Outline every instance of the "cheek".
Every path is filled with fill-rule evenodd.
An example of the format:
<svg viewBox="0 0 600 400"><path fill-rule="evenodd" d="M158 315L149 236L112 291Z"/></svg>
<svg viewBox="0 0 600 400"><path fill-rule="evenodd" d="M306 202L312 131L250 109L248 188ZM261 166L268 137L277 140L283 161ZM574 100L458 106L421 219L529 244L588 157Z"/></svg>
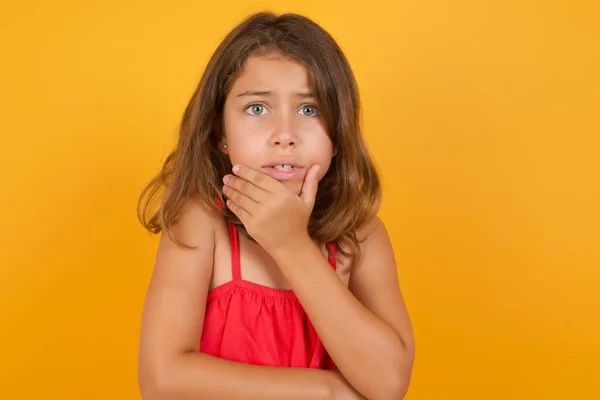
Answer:
<svg viewBox="0 0 600 400"><path fill-rule="evenodd" d="M262 163L260 158L264 151L264 145L256 137L247 132L232 132L228 137L228 155L231 163L252 166Z"/></svg>
<svg viewBox="0 0 600 400"><path fill-rule="evenodd" d="M326 127L325 122L322 118L301 118L298 127L299 131L306 136L304 138L312 143L312 145L319 145L323 149L332 148L332 142Z"/></svg>
<svg viewBox="0 0 600 400"><path fill-rule="evenodd" d="M257 139L261 131L259 126L251 120L246 119L242 116L237 116L235 117L230 117L225 119L224 128L224 134L230 150L230 153L244 153L245 149L256 147L259 141Z"/></svg>
<svg viewBox="0 0 600 400"><path fill-rule="evenodd" d="M334 149L333 144L330 138L326 132L322 132L316 139L312 147L315 149L315 155L318 159L319 163L324 166L328 166L331 162L334 155Z"/></svg>
<svg viewBox="0 0 600 400"><path fill-rule="evenodd" d="M319 172L318 180L320 181L326 174L330 168L331 166L332 161L331 158L330 158L323 160L320 164L321 168Z"/></svg>

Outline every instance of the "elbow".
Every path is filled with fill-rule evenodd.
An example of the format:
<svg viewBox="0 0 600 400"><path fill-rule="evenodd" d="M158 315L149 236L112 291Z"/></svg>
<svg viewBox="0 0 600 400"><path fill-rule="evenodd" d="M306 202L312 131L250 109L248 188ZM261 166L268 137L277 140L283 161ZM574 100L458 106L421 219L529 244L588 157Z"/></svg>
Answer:
<svg viewBox="0 0 600 400"><path fill-rule="evenodd" d="M375 400L401 400L405 398L409 389L411 380L414 355L414 349L406 349L396 360L393 364L388 367L385 379L379 384L375 393L369 398Z"/></svg>
<svg viewBox="0 0 600 400"><path fill-rule="evenodd" d="M404 379L395 377L397 378L391 381L386 385L382 385L377 392L372 395L369 399L376 400L400 400L404 399L408 391L410 383L410 378Z"/></svg>
<svg viewBox="0 0 600 400"><path fill-rule="evenodd" d="M400 400L404 399L407 394L410 384L410 378L405 379L399 379L390 387L389 392L385 394L382 398L382 400Z"/></svg>
<svg viewBox="0 0 600 400"><path fill-rule="evenodd" d="M357 386L356 389L360 391L365 398L372 400L401 400L405 398L409 389L411 379L410 374L403 371L389 369L384 372L379 374L367 385L361 388Z"/></svg>
<svg viewBox="0 0 600 400"><path fill-rule="evenodd" d="M139 387L139 389L142 400L159 400L160 398L157 391L156 387L151 384L153 383L147 382L143 382L145 383L140 382Z"/></svg>
<svg viewBox="0 0 600 400"><path fill-rule="evenodd" d="M168 387L168 379L165 375L164 370L163 372L148 368L141 368L138 373L138 384L140 393L143 400L161 400L170 399Z"/></svg>
<svg viewBox="0 0 600 400"><path fill-rule="evenodd" d="M141 396L142 400L161 400L161 393L159 381L155 377L150 374L146 373L140 373L138 381L139 389Z"/></svg>
<svg viewBox="0 0 600 400"><path fill-rule="evenodd" d="M387 393L385 393L381 400L400 400L404 399L408 392L410 386L415 356L415 349L414 340L407 341L402 341L401 349L396 354L398 356L394 358L393 367L389 369L394 373L390 380L391 383Z"/></svg>

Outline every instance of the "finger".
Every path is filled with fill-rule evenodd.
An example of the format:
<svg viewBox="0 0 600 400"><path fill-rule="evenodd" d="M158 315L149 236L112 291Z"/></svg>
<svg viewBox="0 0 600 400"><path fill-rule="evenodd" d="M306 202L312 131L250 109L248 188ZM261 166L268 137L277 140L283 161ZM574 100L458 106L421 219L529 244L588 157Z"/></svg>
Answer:
<svg viewBox="0 0 600 400"><path fill-rule="evenodd" d="M224 175L223 181L226 186L233 188L243 194L247 196L256 202L263 202L268 192L261 188L256 186L252 183L240 177L233 175Z"/></svg>
<svg viewBox="0 0 600 400"><path fill-rule="evenodd" d="M245 210L238 205L233 202L232 200L228 199L226 202L227 206L240 220L244 225L247 225L247 223L251 217Z"/></svg>
<svg viewBox="0 0 600 400"><path fill-rule="evenodd" d="M320 166L317 163L309 168L306 174L300 195L306 204L312 207L314 204L318 187Z"/></svg>
<svg viewBox="0 0 600 400"><path fill-rule="evenodd" d="M243 179L266 191L271 192L275 192L281 190L284 186L278 181L276 179L265 173L245 166L239 165L235 165L232 169L233 173Z"/></svg>
<svg viewBox="0 0 600 400"><path fill-rule="evenodd" d="M253 215L257 204L256 202L244 194L233 188L226 185L223 188L223 193L239 207L246 211L249 215Z"/></svg>

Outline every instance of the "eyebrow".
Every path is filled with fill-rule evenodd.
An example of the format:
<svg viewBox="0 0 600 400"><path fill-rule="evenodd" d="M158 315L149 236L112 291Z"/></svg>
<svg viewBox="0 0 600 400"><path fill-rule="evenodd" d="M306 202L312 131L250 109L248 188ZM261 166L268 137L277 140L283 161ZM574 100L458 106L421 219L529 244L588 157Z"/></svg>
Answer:
<svg viewBox="0 0 600 400"><path fill-rule="evenodd" d="M271 96L273 93L270 91L261 91L247 90L237 95L236 97L253 96ZM301 98L309 98L314 97L314 94L311 92L298 92L294 95Z"/></svg>

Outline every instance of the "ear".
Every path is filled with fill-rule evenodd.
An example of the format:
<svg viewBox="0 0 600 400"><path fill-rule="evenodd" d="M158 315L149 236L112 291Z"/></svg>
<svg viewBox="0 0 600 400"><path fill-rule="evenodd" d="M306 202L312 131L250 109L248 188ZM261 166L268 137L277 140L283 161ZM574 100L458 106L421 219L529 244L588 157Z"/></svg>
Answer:
<svg viewBox="0 0 600 400"><path fill-rule="evenodd" d="M334 143L333 142L332 151L332 158L336 156L338 152L338 148L336 144Z"/></svg>
<svg viewBox="0 0 600 400"><path fill-rule="evenodd" d="M223 132L221 120L220 118L217 118L214 128L213 132L216 136L218 138L217 143L217 149L226 155L228 155L228 151L227 142L226 138Z"/></svg>
<svg viewBox="0 0 600 400"><path fill-rule="evenodd" d="M229 153L226 138L223 136L221 136L218 141L218 148L223 154L228 155L229 155Z"/></svg>

